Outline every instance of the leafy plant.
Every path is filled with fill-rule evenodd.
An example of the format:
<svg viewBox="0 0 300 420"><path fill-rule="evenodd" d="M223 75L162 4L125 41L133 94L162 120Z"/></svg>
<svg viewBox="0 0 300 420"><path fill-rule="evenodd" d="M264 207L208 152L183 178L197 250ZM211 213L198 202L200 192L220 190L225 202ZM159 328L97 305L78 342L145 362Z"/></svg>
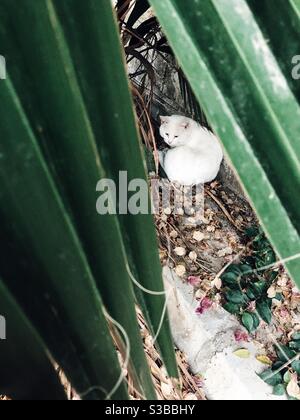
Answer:
<svg viewBox="0 0 300 420"><path fill-rule="evenodd" d="M258 376L269 385L273 387L273 394L279 396L288 395L289 399L300 399L300 388L298 385L300 381L300 363L299 359L300 355L300 337L299 333L295 333L292 337L292 341L289 342L288 345L280 345L277 350L278 360L273 364L272 368L268 369Z"/></svg>
<svg viewBox="0 0 300 420"><path fill-rule="evenodd" d="M297 39L292 32L294 27L299 29L299 10L298 1L280 2L285 11L283 17L290 29L286 34L285 43L282 37L277 36L280 32L277 24L269 24L272 20L270 8L264 7L264 18L260 13L260 0L232 0L229 8L226 0L189 1L189 8L184 0L150 0L179 63L207 117L210 124L220 138L267 235L279 258L284 260L286 266L295 282L300 286L300 240L299 236L300 220L299 190L300 186L300 144L297 140L297 134L300 130L299 103L290 86L295 87L296 82L291 80L291 73L282 64L286 43L294 47ZM290 177L288 189L285 175L288 171Z"/></svg>
<svg viewBox="0 0 300 420"><path fill-rule="evenodd" d="M149 399L155 396L135 314L135 302L139 303L153 333L158 335L157 342L170 376L177 377L176 361L167 317L163 317L165 301L153 221L151 215L97 217L95 208L97 180L108 177L117 182L120 169L128 170L128 180L145 179L144 161L138 137L119 36L120 31L128 60L140 60L139 76L142 89L148 76L154 84L155 76L146 54L174 54L190 85L181 84L183 93L189 102L192 94L203 107L210 123L221 139L230 158L276 252L285 262L292 277L299 284L300 263L299 208L300 167L298 134L300 129L299 110L294 82L288 83L287 69L282 64L282 45L275 38L273 25L268 24L269 14L266 10L256 19L258 1L233 0L230 9L226 0L189 1L177 0L138 0L131 9L129 0L118 0L119 27L115 22L111 2L95 0L26 0L26 6L17 8L11 0L2 0L0 4L0 40L10 68L8 78L0 83L1 116L0 121L0 179L1 251L0 255L1 305L19 327L9 339L13 350L24 331L34 352L25 348L21 356L28 365L7 383L7 374L0 377L0 390L19 396L20 382L26 384L22 398L34 398L35 387L26 376L37 369L36 379L47 377L48 396L59 399L64 396L51 365L53 359L63 368L68 378L83 399L127 399L128 394L111 335L126 335L120 342L130 354L130 365L135 387ZM241 315L252 330L258 322L245 306L255 298L265 320L269 318L265 289L273 274L267 271L254 279L247 266L260 268L274 260L274 255L270 248L258 241L255 258L227 272L227 307ZM291 18L299 27L299 5L293 0L286 2L284 20ZM135 25L151 4L158 16ZM299 341L294 337L292 344L285 349L291 356ZM282 382L276 372L276 393L282 392ZM1 364L10 361L10 347L6 348ZM149 119L147 104L138 116ZM141 101L140 92L135 90L135 98ZM287 39L293 38L289 27ZM166 35L161 34L161 24Z"/></svg>
<svg viewBox="0 0 300 420"><path fill-rule="evenodd" d="M223 290L224 298L224 308L231 313L239 316L243 325L251 333L255 332L260 323L260 319L270 324L272 320L272 314L271 309L272 303L272 299L268 297L268 290L278 276L278 272L269 268L276 262L276 256L269 242L263 232L255 226L246 230L245 241L251 244L251 250L250 255L246 257L238 264L232 264L221 277L224 288ZM280 300L283 297L277 294L276 299Z"/></svg>

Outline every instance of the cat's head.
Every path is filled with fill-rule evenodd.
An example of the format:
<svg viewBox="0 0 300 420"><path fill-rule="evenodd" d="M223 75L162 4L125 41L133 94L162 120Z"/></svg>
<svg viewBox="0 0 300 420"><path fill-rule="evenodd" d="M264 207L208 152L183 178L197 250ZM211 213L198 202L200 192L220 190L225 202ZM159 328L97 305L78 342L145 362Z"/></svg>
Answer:
<svg viewBox="0 0 300 420"><path fill-rule="evenodd" d="M170 117L164 116L160 117L161 121L160 134L164 140L168 145L172 147L176 147L181 146L187 143L190 137L191 131L195 123L194 121L186 117L174 115Z"/></svg>

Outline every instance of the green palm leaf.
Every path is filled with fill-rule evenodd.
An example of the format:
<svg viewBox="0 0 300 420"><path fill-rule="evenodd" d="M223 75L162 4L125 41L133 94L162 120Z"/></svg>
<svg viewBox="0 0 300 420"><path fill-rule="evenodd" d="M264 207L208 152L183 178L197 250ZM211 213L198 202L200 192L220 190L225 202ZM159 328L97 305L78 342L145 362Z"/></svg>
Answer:
<svg viewBox="0 0 300 420"><path fill-rule="evenodd" d="M233 0L228 8L228 2L223 0L209 0L205 2L191 0L188 8L184 0L150 0L198 99L205 110L211 124L221 139L227 152L260 219L280 258L295 258L286 264L294 280L300 285L300 261L298 257L300 252L299 230L300 216L299 194L300 180L300 145L297 135L300 129L300 108L259 26L245 0Z"/></svg>
<svg viewBox="0 0 300 420"><path fill-rule="evenodd" d="M135 295L129 265L141 275L148 274L141 282L149 289L162 291L163 287L153 220L150 216L139 218L136 223L132 216L129 234L124 231L125 222L115 215L99 216L96 211L96 185L100 179L111 177L118 181L118 169L131 170L133 155L137 158L131 176L146 179L129 90L121 57L121 49L111 4L99 7L99 2L90 1L84 5L78 0L67 0L63 2L27 0L27 7L15 8L10 1L4 0L0 6L0 36L7 62L11 63L10 78L0 86L0 97L5 109L0 122L0 135L4 140L0 147L1 160L0 177L4 187L0 195L0 202L7 204L0 211L3 222L0 228L2 236L0 263L7 285L39 332L54 357L83 398L127 398L124 384L119 383L120 370L103 313L102 300L110 315L125 330L130 346L130 371L138 391L150 400L156 397L143 349L135 312ZM167 367L172 376L178 375L168 321L164 321L158 339ZM160 325L165 301L164 296L150 296L146 294L144 309L154 332ZM98 76L105 91L101 98L95 89L93 70L93 56L107 50L114 51L114 71L102 60L98 61ZM129 151L123 146L116 150L125 137L131 139ZM80 43L92 39L92 49L80 48ZM125 123L116 120L116 114L124 116ZM148 236L141 241L141 226ZM106 91L111 86L110 102ZM23 182L27 190L22 191Z"/></svg>
<svg viewBox="0 0 300 420"><path fill-rule="evenodd" d="M77 81L68 46L51 2L33 2L31 7L14 15L15 29L6 43L12 56L18 43L22 44L23 55L18 62L13 75L20 95L24 102L28 99L28 112L32 125L38 128L36 134L50 163L55 167L54 175L61 190L67 206L71 212L81 240L84 246L98 286L110 314L115 319L124 327L129 337L131 346L131 357L140 379L139 389L149 398L155 397L151 378L144 354L136 316L132 283L126 270L126 256L118 221L115 215L99 216L96 211L96 195L95 191L98 180L107 177L96 143L85 105ZM37 21L36 29L28 35L24 21ZM32 99L32 94L24 88L28 79L34 80L34 103ZM30 65L34 60L35 64L26 75L22 70L24 65ZM7 4L4 11L9 14L10 8ZM51 71L49 71L49 56L52 62ZM41 52L37 57L36 51Z"/></svg>
<svg viewBox="0 0 300 420"><path fill-rule="evenodd" d="M0 123L1 142L0 147L1 162L0 171L1 186L0 200L2 223L9 226L11 235L9 245L1 241L2 264L0 269L10 274L7 285L13 293L19 296L18 302L25 307L31 306L32 301L31 294L35 294L44 305L42 315L36 306L33 322L38 325L40 316L44 318L44 322L38 330L56 360L65 371L79 393L84 397L105 398L114 387L120 376L118 362L103 313L103 305L87 260L77 235L55 187L47 167L12 84L9 79L0 84L0 101L4 105ZM33 278L31 283L22 282L22 270L16 272L10 267L15 260L24 264L26 270L31 261L26 254L25 249L34 261L35 270L32 274ZM115 398L126 398L125 386L121 384L114 394ZM60 327L56 334L56 326L51 323L51 313L54 314ZM64 342L59 341L63 329ZM91 388L92 392L84 393Z"/></svg>
<svg viewBox="0 0 300 420"><path fill-rule="evenodd" d="M6 393L10 398L17 399L28 400L32 399L39 400L65 400L66 396L50 359L46 354L47 350L45 346L30 323L16 303L0 279L0 301L1 313L7 321L6 330L6 339L0 343L1 350L0 365L1 374L0 383L0 393Z"/></svg>
<svg viewBox="0 0 300 420"><path fill-rule="evenodd" d="M102 158L104 168L107 176L119 184L119 171L127 171L128 183L136 179L143 179L146 183L146 165L141 145L138 138L132 103L128 87L128 82L122 61L122 50L110 2L101 3L96 0L91 0L86 3L76 0L69 0L64 2L54 1L61 20L64 24L65 35L68 41L73 62L77 64L76 69L79 82L96 140L99 153ZM123 236L128 262L139 283L146 289L152 291L163 291L162 272L158 255L157 241L152 216L148 214L121 214L120 221L123 231ZM138 288L137 294L153 333L160 331L158 338L158 344L170 376L177 377L177 370L168 320L161 325L161 321L166 297L147 293L142 295ZM126 186L121 187L123 194Z"/></svg>

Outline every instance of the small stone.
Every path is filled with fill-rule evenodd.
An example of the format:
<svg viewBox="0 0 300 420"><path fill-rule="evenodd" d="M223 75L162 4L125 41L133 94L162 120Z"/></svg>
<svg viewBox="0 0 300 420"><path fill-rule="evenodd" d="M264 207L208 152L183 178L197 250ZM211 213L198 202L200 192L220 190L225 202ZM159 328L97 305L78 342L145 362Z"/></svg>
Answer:
<svg viewBox="0 0 300 420"><path fill-rule="evenodd" d="M194 251L193 251L189 253L189 257L192 261L196 261L198 257L197 253Z"/></svg>
<svg viewBox="0 0 300 420"><path fill-rule="evenodd" d="M197 225L197 221L196 221L195 217L189 217L187 218L185 223L188 225L192 227L195 227Z"/></svg>
<svg viewBox="0 0 300 420"><path fill-rule="evenodd" d="M192 393L188 393L184 398L184 400L189 401L190 399L190 401L194 400L194 401L198 400L197 396L196 395Z"/></svg>
<svg viewBox="0 0 300 420"><path fill-rule="evenodd" d="M215 226L208 226L207 229L208 232L215 232L216 228Z"/></svg>
<svg viewBox="0 0 300 420"><path fill-rule="evenodd" d="M178 236L178 232L174 230L173 229L170 233L170 237L174 239L176 239Z"/></svg>
<svg viewBox="0 0 300 420"><path fill-rule="evenodd" d="M186 267L183 265L178 265L175 270L177 275L180 277L183 277L186 273Z"/></svg>
<svg viewBox="0 0 300 420"><path fill-rule="evenodd" d="M267 294L269 299L273 299L275 298L277 294L276 288L274 285L272 286L268 289Z"/></svg>
<svg viewBox="0 0 300 420"><path fill-rule="evenodd" d="M221 290L223 284L222 283L222 279L221 281L220 277L217 277L216 279L212 281L212 285L214 288L215 286L217 290Z"/></svg>
<svg viewBox="0 0 300 420"><path fill-rule="evenodd" d="M175 253L179 256L185 256L186 254L186 249L182 247L176 247L174 251L175 251Z"/></svg>
<svg viewBox="0 0 300 420"><path fill-rule="evenodd" d="M217 253L218 257L225 257L227 255L232 255L233 251L231 247L227 247L223 249L222 249Z"/></svg>
<svg viewBox="0 0 300 420"><path fill-rule="evenodd" d="M223 250L218 251L217 255L219 255L217 256L221 258L224 257L226 254L225 249L221 249Z"/></svg>
<svg viewBox="0 0 300 420"><path fill-rule="evenodd" d="M162 393L166 400L171 400L172 398L173 388L171 384L167 384L163 382L161 384L161 389Z"/></svg>
<svg viewBox="0 0 300 420"><path fill-rule="evenodd" d="M284 276L277 281L278 286L282 287L286 287L286 286L288 282L288 278Z"/></svg>
<svg viewBox="0 0 300 420"><path fill-rule="evenodd" d="M193 235L193 239L197 241L198 242L200 242L204 240L205 236L202 232L198 231L195 231Z"/></svg>

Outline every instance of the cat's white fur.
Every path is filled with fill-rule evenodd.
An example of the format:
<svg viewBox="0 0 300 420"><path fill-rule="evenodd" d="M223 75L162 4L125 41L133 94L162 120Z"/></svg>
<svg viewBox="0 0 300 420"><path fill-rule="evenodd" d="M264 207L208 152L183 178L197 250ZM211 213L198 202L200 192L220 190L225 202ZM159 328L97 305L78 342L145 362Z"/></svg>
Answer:
<svg viewBox="0 0 300 420"><path fill-rule="evenodd" d="M161 122L160 133L165 142L171 147L166 153L160 154L160 161L170 181L179 183L183 185L203 184L214 180L219 172L223 157L223 151L219 141L216 136L193 120L182 116L175 115L170 117L161 117Z"/></svg>

